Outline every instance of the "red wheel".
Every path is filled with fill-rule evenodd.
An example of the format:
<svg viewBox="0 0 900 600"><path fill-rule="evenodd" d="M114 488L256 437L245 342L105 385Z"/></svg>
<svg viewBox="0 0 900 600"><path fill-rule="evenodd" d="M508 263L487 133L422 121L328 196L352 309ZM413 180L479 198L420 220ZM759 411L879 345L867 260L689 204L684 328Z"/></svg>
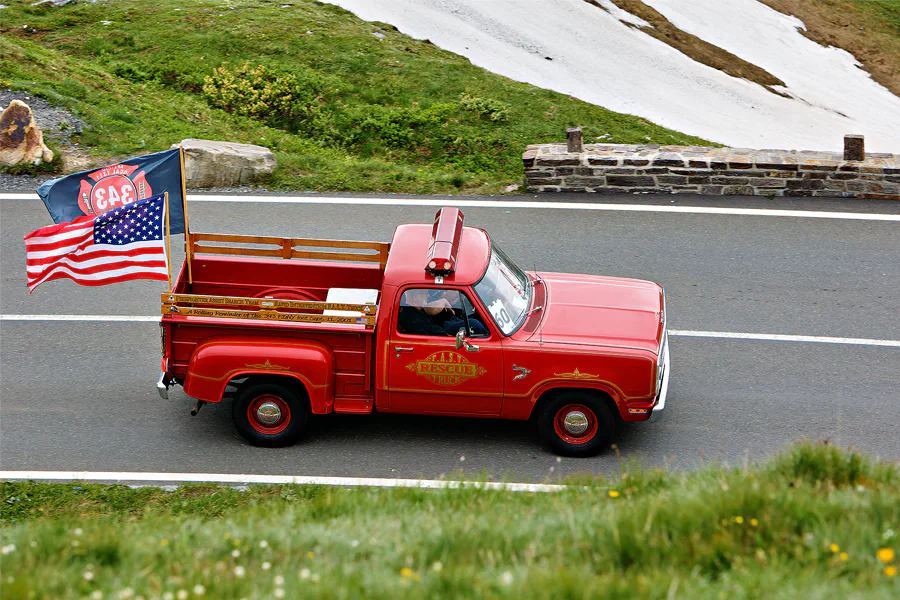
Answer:
<svg viewBox="0 0 900 600"><path fill-rule="evenodd" d="M309 403L302 385L268 378L256 378L247 380L240 388L232 404L232 418L236 428L243 437L255 445L275 447L290 445L298 441L304 432L309 412Z"/></svg>
<svg viewBox="0 0 900 600"><path fill-rule="evenodd" d="M255 430L262 434L271 435L280 433L288 427L291 419L290 407L285 400L280 397L269 394L263 394L250 401L247 410L247 421Z"/></svg>
<svg viewBox="0 0 900 600"><path fill-rule="evenodd" d="M565 442L576 445L586 444L597 435L598 427L598 421L596 416L590 408L581 404L567 404L558 410L554 419L554 426L556 434Z"/></svg>
<svg viewBox="0 0 900 600"><path fill-rule="evenodd" d="M537 424L540 435L549 446L558 454L578 457L589 456L600 452L609 442L614 432L616 420L609 402L598 394L580 390L558 392L546 402L537 417Z"/></svg>

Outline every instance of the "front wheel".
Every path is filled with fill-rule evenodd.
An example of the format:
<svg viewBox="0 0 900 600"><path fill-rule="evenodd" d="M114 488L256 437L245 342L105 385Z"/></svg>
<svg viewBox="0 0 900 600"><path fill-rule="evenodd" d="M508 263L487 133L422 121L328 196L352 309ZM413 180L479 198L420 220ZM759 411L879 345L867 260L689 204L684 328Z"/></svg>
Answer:
<svg viewBox="0 0 900 600"><path fill-rule="evenodd" d="M235 426L240 435L255 445L271 447L287 446L296 443L304 433L308 417L308 402L293 387L270 381L248 380L239 390L232 404L232 418Z"/></svg>
<svg viewBox="0 0 900 600"><path fill-rule="evenodd" d="M561 393L547 403L538 418L538 429L542 438L556 454L575 457L584 457L596 454L609 444L615 429L615 418L608 404L602 400L588 393L577 391Z"/></svg>

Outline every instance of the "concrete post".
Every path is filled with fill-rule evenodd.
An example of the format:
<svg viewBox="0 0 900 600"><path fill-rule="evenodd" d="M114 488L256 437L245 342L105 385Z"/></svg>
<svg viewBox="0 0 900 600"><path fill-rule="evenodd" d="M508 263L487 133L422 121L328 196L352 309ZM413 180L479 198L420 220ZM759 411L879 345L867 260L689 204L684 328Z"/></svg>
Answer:
<svg viewBox="0 0 900 600"><path fill-rule="evenodd" d="M849 134L844 136L844 160L849 161L865 161L864 139L864 135L855 135Z"/></svg>
<svg viewBox="0 0 900 600"><path fill-rule="evenodd" d="M574 127L567 128L567 151L570 153L579 153L583 152L583 147L582 126Z"/></svg>

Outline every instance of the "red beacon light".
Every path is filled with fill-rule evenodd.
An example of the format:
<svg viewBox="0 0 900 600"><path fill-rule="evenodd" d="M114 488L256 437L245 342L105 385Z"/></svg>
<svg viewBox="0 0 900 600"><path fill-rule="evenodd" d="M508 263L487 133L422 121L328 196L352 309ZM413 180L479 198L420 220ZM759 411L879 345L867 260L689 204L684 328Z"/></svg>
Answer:
<svg viewBox="0 0 900 600"><path fill-rule="evenodd" d="M464 219L463 213L458 208L443 207L436 214L424 269L435 276L445 275L455 271L457 259L463 227Z"/></svg>

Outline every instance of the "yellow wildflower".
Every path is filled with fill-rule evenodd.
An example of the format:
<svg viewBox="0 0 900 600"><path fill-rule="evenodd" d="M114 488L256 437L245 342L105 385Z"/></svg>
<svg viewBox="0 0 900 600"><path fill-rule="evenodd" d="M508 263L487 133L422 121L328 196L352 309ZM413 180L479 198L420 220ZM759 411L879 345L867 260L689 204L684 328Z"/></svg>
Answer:
<svg viewBox="0 0 900 600"><path fill-rule="evenodd" d="M405 578L412 577L413 575L413 570L408 567L403 567L400 572L401 576Z"/></svg>
<svg viewBox="0 0 900 600"><path fill-rule="evenodd" d="M829 547L832 553L838 553L840 550L840 548L837 544L833 543Z"/></svg>
<svg viewBox="0 0 900 600"><path fill-rule="evenodd" d="M841 552L839 555L839 559L842 561L847 561L848 559L848 553L846 552Z"/></svg>
<svg viewBox="0 0 900 600"><path fill-rule="evenodd" d="M167 539L163 539L160 541L160 545L164 547L168 545L168 543L169 543Z"/></svg>
<svg viewBox="0 0 900 600"><path fill-rule="evenodd" d="M895 551L891 548L882 548L877 551L877 557L880 562L887 563L893 561L895 557Z"/></svg>
<svg viewBox="0 0 900 600"><path fill-rule="evenodd" d="M734 519L734 520L737 524L741 524L745 521L744 520L742 516L736 516Z"/></svg>
<svg viewBox="0 0 900 600"><path fill-rule="evenodd" d="M307 553L307 557L310 559L313 559L315 555L314 552L310 551Z"/></svg>
<svg viewBox="0 0 900 600"><path fill-rule="evenodd" d="M620 496L620 492L616 490L609 490L608 493L609 497L614 498L616 498Z"/></svg>
<svg viewBox="0 0 900 600"><path fill-rule="evenodd" d="M884 568L883 573L888 577L895 577L897 573L897 569L894 565L889 565Z"/></svg>
<svg viewBox="0 0 900 600"><path fill-rule="evenodd" d="M750 522L751 526L756 527L759 525L759 521L755 518L751 518Z"/></svg>

